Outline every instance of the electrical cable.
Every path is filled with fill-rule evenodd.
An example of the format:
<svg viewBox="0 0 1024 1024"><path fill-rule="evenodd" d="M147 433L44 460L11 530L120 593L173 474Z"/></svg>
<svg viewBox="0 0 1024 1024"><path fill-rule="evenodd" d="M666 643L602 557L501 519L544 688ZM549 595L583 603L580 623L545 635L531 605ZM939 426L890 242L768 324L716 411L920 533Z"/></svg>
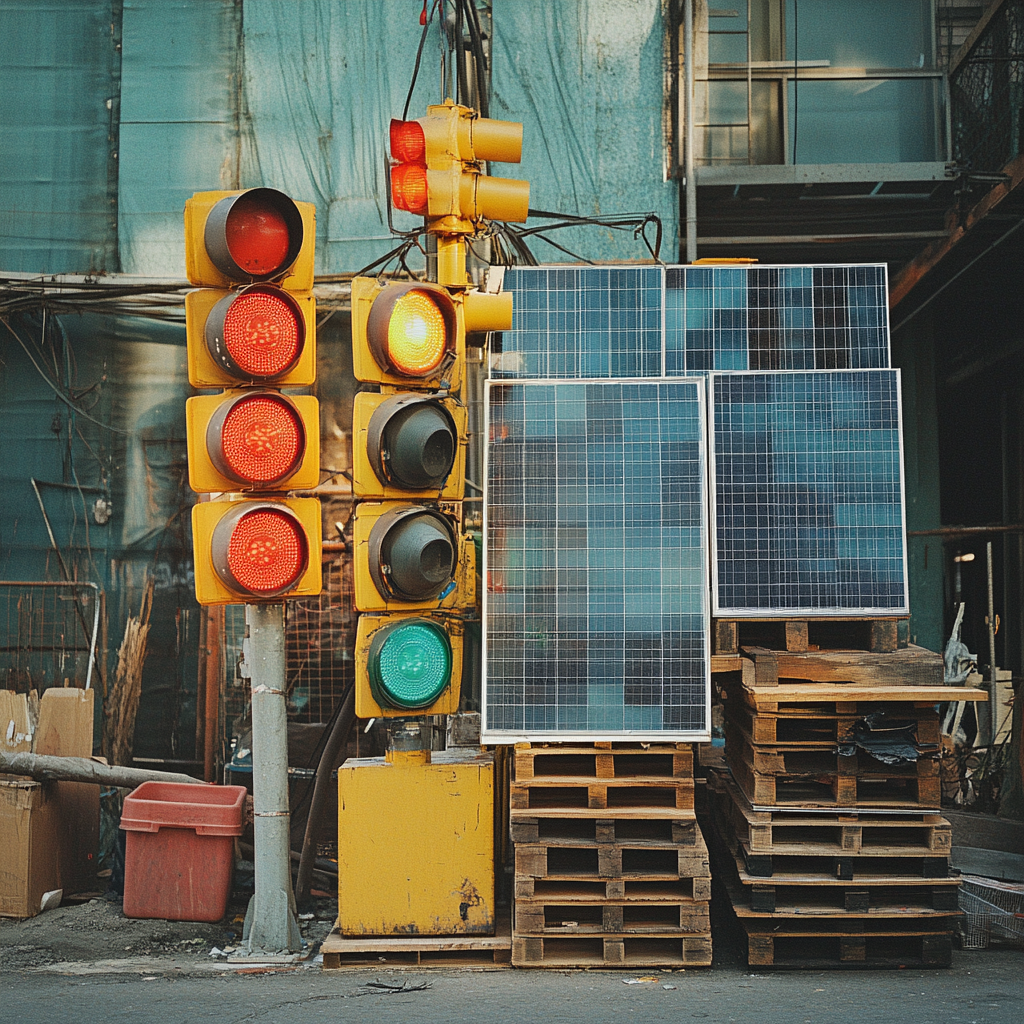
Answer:
<svg viewBox="0 0 1024 1024"><path fill-rule="evenodd" d="M472 0L461 0L466 10L471 43L475 64L475 74L477 90L477 108L483 118L489 117L489 96L487 63L483 47L483 35L478 13Z"/></svg>
<svg viewBox="0 0 1024 1024"><path fill-rule="evenodd" d="M462 0L453 0L455 9L454 34L457 92L456 98L457 102L468 106L469 94L468 76L464 35L464 9Z"/></svg>
<svg viewBox="0 0 1024 1024"><path fill-rule="evenodd" d="M797 162L797 139L798 117L798 0L793 0L794 22L794 47L793 70L793 82L794 88L793 97L793 133L792 162L795 166Z"/></svg>
<svg viewBox="0 0 1024 1024"><path fill-rule="evenodd" d="M430 23L438 8L440 0L436 0L423 23L423 29L417 51L411 82L403 110L402 121L407 120L409 107L417 79L424 47Z"/></svg>
<svg viewBox="0 0 1024 1024"><path fill-rule="evenodd" d="M46 374L36 361L28 347L22 339L6 320L0 320L24 351L41 377L54 392L58 398L76 413L99 426L112 432L126 436L130 436L130 432L110 425L92 416L87 412L77 407Z"/></svg>

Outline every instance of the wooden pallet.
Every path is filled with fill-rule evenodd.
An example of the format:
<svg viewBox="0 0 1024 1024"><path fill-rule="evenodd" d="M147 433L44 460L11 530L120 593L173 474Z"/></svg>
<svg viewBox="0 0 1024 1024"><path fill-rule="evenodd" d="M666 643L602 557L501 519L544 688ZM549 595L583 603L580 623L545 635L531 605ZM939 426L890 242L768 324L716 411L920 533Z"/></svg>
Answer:
<svg viewBox="0 0 1024 1024"><path fill-rule="evenodd" d="M645 813L650 810L668 808L693 811L694 785L693 779L657 778L632 778L604 779L568 776L535 777L526 782L513 782L510 788L510 807L517 810L558 809L593 809L630 808Z"/></svg>
<svg viewBox="0 0 1024 1024"><path fill-rule="evenodd" d="M543 816L530 812L514 810L510 812L510 835L514 843L562 842L566 843L601 844L627 843L641 841L680 846L694 846L697 841L697 824L693 812L679 812L668 818L608 817L603 811L601 817L564 817L557 815Z"/></svg>
<svg viewBox="0 0 1024 1024"><path fill-rule="evenodd" d="M930 761L937 768L938 744L930 748L918 746L918 759L896 765L885 764L874 757L871 752L857 746L853 742L809 744L805 743L757 743L737 725L728 721L725 730L727 751L741 749L744 758L756 772L761 774L816 777L831 774L864 776L871 774L926 777L934 770L927 767Z"/></svg>
<svg viewBox="0 0 1024 1024"><path fill-rule="evenodd" d="M519 783L539 778L577 777L595 779L645 780L655 778L686 780L693 776L693 753L691 744L653 743L645 747L638 744L553 745L518 743L514 752L514 778Z"/></svg>
<svg viewBox="0 0 1024 1024"><path fill-rule="evenodd" d="M725 885L737 916L757 916L767 914L830 917L868 916L875 917L916 917L947 916L958 913L959 878L939 878L883 873L872 875L859 873L853 881L831 873L801 872L793 870L782 871L768 878L755 875L749 872L741 849L732 836L711 833L715 876Z"/></svg>
<svg viewBox="0 0 1024 1024"><path fill-rule="evenodd" d="M938 745L940 741L940 721L934 703L901 703L881 704L866 702L783 705L772 711L754 709L734 689L723 702L727 719L741 729L752 742L761 744L820 745L852 741L859 723L870 715L882 713L886 722L892 725L902 722L913 727L917 741L922 745Z"/></svg>
<svg viewBox="0 0 1024 1024"><path fill-rule="evenodd" d="M710 931L709 900L650 901L637 903L632 901L607 901L602 904L543 900L516 900L514 929L516 935L537 935L590 934L615 935L683 933L690 934L706 934Z"/></svg>
<svg viewBox="0 0 1024 1024"><path fill-rule="evenodd" d="M927 811L895 814L874 812L857 808L832 812L803 813L801 808L777 810L755 810L731 778L717 775L712 780L716 817L754 854L816 854L820 855L853 854L907 856L950 855L953 827L939 814Z"/></svg>
<svg viewBox="0 0 1024 1024"><path fill-rule="evenodd" d="M737 784L755 808L776 808L781 806L846 807L939 808L941 798L938 758L923 758L909 765L888 766L857 756L852 759L837 757L834 770L819 773L809 770L767 773L754 768L752 752L748 746L740 750L726 744L726 757Z"/></svg>
<svg viewBox="0 0 1024 1024"><path fill-rule="evenodd" d="M855 650L878 653L893 652L908 645L909 619L905 617L867 618L848 617L827 619L789 618L714 619L713 624L713 654L736 654L742 646L753 646L799 653L814 650Z"/></svg>
<svg viewBox="0 0 1024 1024"><path fill-rule="evenodd" d="M711 877L707 849L702 837L695 846L675 848L658 844L589 845L517 844L515 848L515 877L577 879L601 879L626 878L655 880L676 878Z"/></svg>
<svg viewBox="0 0 1024 1024"><path fill-rule="evenodd" d="M954 917L902 921L853 919L843 922L832 920L794 920L773 916L759 919L739 918L747 939L748 965L800 968L824 968L847 967L878 968L929 967L950 966L952 959L952 937Z"/></svg>
<svg viewBox="0 0 1024 1024"><path fill-rule="evenodd" d="M490 967L510 964L512 945L510 921L499 921L496 936L410 936L406 935L355 937L342 937L336 928L321 944L324 970L373 967L381 968L485 966Z"/></svg>
<svg viewBox="0 0 1024 1024"><path fill-rule="evenodd" d="M546 968L643 967L710 966L712 958L711 934L697 936L661 935L630 936L513 936L512 962L515 966Z"/></svg>
<svg viewBox="0 0 1024 1024"><path fill-rule="evenodd" d="M941 655L911 644L907 648L886 653L872 653L841 651L817 651L797 652L777 651L759 647L741 647L741 670L744 686L773 687L783 682L826 683L832 684L910 688L919 687L941 687L943 683L943 664Z"/></svg>
<svg viewBox="0 0 1024 1024"><path fill-rule="evenodd" d="M549 902L565 902L603 904L610 901L625 900L634 903L690 900L694 901L709 900L711 896L710 868L707 875L686 877L645 879L623 878L602 879L584 878L535 878L531 876L516 876L514 883L514 900L545 900Z"/></svg>

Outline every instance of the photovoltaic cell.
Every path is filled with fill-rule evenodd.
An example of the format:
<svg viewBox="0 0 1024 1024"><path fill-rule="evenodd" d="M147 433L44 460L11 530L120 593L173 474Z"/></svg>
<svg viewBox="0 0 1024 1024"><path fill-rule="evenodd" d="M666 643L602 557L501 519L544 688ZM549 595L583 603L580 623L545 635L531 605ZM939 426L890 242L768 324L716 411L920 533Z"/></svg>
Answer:
<svg viewBox="0 0 1024 1024"><path fill-rule="evenodd" d="M825 372L712 373L710 419L714 538L712 602L715 615L808 614L905 614L908 608L904 523L899 370L848 370Z"/></svg>
<svg viewBox="0 0 1024 1024"><path fill-rule="evenodd" d="M890 365L886 265L838 266L750 266L684 266L665 269L665 376L687 375L714 370L802 370L886 368Z"/></svg>
<svg viewBox="0 0 1024 1024"><path fill-rule="evenodd" d="M703 381L487 382L486 395L488 437L485 500L483 730L487 741L577 737L691 739L708 733L709 686Z"/></svg>
<svg viewBox="0 0 1024 1024"><path fill-rule="evenodd" d="M513 325L492 348L491 378L520 379L638 378L662 376L662 315L663 269L658 266L624 267L514 267L507 270L503 287L514 295Z"/></svg>

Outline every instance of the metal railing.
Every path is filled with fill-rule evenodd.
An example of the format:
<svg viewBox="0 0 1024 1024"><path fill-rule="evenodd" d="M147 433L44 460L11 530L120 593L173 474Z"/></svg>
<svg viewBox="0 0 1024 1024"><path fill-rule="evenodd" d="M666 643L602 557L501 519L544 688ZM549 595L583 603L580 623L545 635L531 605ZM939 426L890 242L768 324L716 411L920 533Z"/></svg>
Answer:
<svg viewBox="0 0 1024 1024"><path fill-rule="evenodd" d="M1024 102L1024 0L1005 0L991 16L973 43L951 71L949 78L954 161L964 170L976 172L998 172L1021 151Z"/></svg>
<svg viewBox="0 0 1024 1024"><path fill-rule="evenodd" d="M0 688L21 691L34 689L40 692L52 686L70 685L90 689L99 681L101 653L98 648L103 600L103 591L93 582L36 582L0 580Z"/></svg>

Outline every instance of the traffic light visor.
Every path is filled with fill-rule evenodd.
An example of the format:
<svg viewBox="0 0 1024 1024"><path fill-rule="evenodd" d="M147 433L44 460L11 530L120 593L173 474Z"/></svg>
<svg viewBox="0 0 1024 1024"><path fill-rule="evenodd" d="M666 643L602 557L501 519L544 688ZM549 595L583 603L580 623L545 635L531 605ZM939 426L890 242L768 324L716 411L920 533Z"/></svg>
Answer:
<svg viewBox="0 0 1024 1024"><path fill-rule="evenodd" d="M371 693L380 706L412 710L427 707L434 703L451 682L453 657L449 636L441 625L425 618L406 618L384 626L375 633L370 646L368 670Z"/></svg>
<svg viewBox="0 0 1024 1024"><path fill-rule="evenodd" d="M426 378L436 374L447 356L455 353L457 326L454 304L446 291L440 288L418 284L390 286L384 289L373 303L367 321L367 339L373 356L379 367L389 373L408 378Z"/></svg>
<svg viewBox="0 0 1024 1024"><path fill-rule="evenodd" d="M231 280L242 282L267 280L284 275L295 261L302 246L303 236L302 217L294 201L276 189L256 188L223 198L214 205L206 220L204 238L206 251L215 267Z"/></svg>
<svg viewBox="0 0 1024 1024"><path fill-rule="evenodd" d="M301 463L306 443L306 433L300 413L288 397L278 392L252 392L224 402L210 420L207 430L207 449L216 469L225 476L241 484L258 487L272 485L292 475Z"/></svg>
<svg viewBox="0 0 1024 1024"><path fill-rule="evenodd" d="M396 395L386 400L374 410L367 428L366 450L373 470L381 484L392 485L409 490L442 487L453 469L458 449L458 431L452 416L438 400L418 396Z"/></svg>
<svg viewBox="0 0 1024 1024"><path fill-rule="evenodd" d="M371 530L368 542L368 568L377 591L384 598L405 601L421 601L439 598L453 581L457 560L457 537L451 522L439 512L417 505L403 505L389 510L379 517Z"/></svg>
<svg viewBox="0 0 1024 1024"><path fill-rule="evenodd" d="M244 380L271 381L284 375L294 368L303 352L306 331L304 318L296 301L284 290L270 286L254 286L225 296L214 306L206 322L205 331L207 349L215 362L231 375Z"/></svg>
<svg viewBox="0 0 1024 1024"><path fill-rule="evenodd" d="M302 522L287 506L270 502L256 503L246 502L234 508L221 518L213 532L211 555L214 567L224 584L237 593L269 598L277 596L292 588L300 579L308 568L309 550Z"/></svg>

